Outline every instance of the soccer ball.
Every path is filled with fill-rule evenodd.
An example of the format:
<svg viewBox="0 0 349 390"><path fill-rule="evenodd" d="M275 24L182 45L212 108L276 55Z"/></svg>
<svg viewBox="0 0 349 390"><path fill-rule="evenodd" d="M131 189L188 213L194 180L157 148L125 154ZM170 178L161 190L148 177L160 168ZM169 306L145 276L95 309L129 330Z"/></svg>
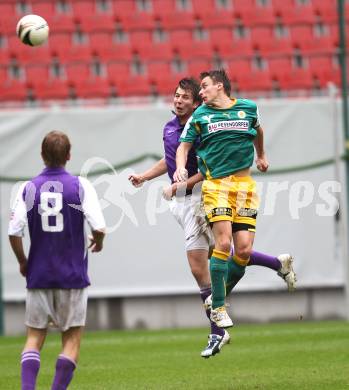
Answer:
<svg viewBox="0 0 349 390"><path fill-rule="evenodd" d="M23 43L32 46L37 46L43 44L47 40L49 32L49 28L47 23L45 19L37 15L26 15L19 20L16 27L16 31L17 35Z"/></svg>

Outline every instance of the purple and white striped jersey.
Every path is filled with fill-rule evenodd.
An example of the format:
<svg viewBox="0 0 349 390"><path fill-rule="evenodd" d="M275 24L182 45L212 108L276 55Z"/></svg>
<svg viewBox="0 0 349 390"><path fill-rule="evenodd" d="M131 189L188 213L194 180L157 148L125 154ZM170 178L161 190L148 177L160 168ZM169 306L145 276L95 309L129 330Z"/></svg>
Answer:
<svg viewBox="0 0 349 390"><path fill-rule="evenodd" d="M42 173L20 187L11 212L11 219L8 234L14 236L23 236L25 226L28 225L31 244L28 257L27 276L27 288L32 289L58 288L63 289L78 289L87 287L90 283L87 271L88 266L87 255L87 240L84 223L86 219L92 230L101 230L105 228L105 222L95 189L87 179L71 175L63 168L45 168Z"/></svg>

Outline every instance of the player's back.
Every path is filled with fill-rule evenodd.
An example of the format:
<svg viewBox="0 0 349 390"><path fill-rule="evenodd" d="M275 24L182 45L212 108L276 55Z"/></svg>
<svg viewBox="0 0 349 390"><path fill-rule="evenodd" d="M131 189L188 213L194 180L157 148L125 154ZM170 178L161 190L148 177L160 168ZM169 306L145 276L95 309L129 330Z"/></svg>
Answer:
<svg viewBox="0 0 349 390"><path fill-rule="evenodd" d="M84 195L84 190L78 177L71 175L63 168L46 168L41 174L26 184L23 194L27 211L28 226L31 242L28 259L27 288L83 288L90 284L87 274L87 251L84 230L84 215L82 209L82 203Z"/></svg>

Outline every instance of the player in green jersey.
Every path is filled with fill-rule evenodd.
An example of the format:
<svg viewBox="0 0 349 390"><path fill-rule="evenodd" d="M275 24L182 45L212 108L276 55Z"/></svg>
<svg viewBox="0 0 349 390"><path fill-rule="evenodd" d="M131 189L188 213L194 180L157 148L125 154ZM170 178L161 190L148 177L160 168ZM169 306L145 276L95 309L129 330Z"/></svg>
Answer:
<svg viewBox="0 0 349 390"><path fill-rule="evenodd" d="M256 163L259 170L263 172L268 169L268 162L264 151L263 130L260 124L258 110L256 104L252 101L244 99L230 99L231 88L230 82L224 70L214 70L200 74L201 84L200 95L203 100L203 105L196 110L188 121L180 138L181 144L177 150L177 168L173 178L178 182L185 181L187 177L186 164L188 153L195 142L200 141L195 153L199 156L199 169L205 178L202 188L202 194L206 217L211 225L215 241L215 246L210 261L210 267L212 291L212 304L211 319L219 326L224 328L232 326L232 322L225 309L225 296L231 289L226 287L235 285L243 275L245 268L249 261L254 239L257 211L259 202L256 190L256 184L250 175L250 168L253 164L255 148L257 156ZM233 239L235 251L232 262L228 262L230 247Z"/></svg>

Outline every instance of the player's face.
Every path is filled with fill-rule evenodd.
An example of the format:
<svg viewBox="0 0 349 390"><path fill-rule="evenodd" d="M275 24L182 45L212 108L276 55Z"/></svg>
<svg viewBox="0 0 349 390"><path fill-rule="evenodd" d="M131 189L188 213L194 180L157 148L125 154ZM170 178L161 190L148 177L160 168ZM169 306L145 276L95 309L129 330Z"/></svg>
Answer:
<svg viewBox="0 0 349 390"><path fill-rule="evenodd" d="M214 83L211 77L208 76L201 80L200 89L201 87L199 94L205 104L209 105L217 98L219 89L218 87L219 83Z"/></svg>
<svg viewBox="0 0 349 390"><path fill-rule="evenodd" d="M181 118L189 118L193 112L197 105L193 102L193 97L191 91L182 89L181 87L178 87L175 93L174 98L174 110L177 116Z"/></svg>

